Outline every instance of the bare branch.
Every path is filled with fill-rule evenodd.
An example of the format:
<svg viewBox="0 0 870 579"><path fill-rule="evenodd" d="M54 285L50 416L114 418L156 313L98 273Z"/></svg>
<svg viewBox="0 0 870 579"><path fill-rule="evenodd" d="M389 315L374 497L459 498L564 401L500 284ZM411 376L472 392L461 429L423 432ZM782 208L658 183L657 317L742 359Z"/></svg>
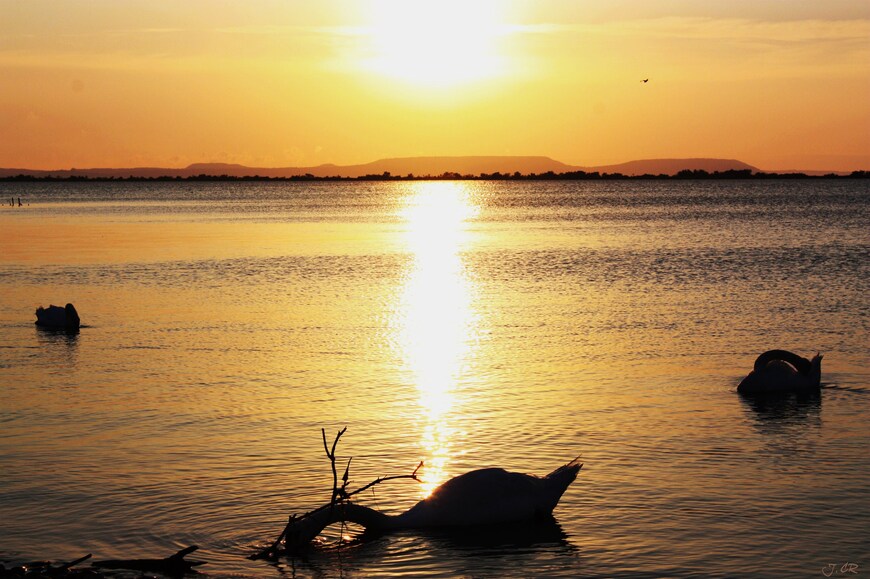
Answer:
<svg viewBox="0 0 870 579"><path fill-rule="evenodd" d="M331 457L334 458L335 456L335 450L338 442L341 436L346 432L347 428L346 425L342 430L338 432L333 443L332 448Z"/></svg>
<svg viewBox="0 0 870 579"><path fill-rule="evenodd" d="M342 494L344 493L344 488L339 489L338 484L338 480L336 466L336 460L335 451L341 436L346 432L347 428L346 426L338 432L333 442L331 451L327 448L325 432L325 429L322 429L322 437L325 451L330 461L333 478L333 485L330 503L330 510L331 512L338 499L339 501L343 500Z"/></svg>
<svg viewBox="0 0 870 579"><path fill-rule="evenodd" d="M350 457L348 460L345 471L342 477L342 485L340 491L339 491L342 499L348 498L347 491L347 486L349 479L349 468L353 457Z"/></svg>
<svg viewBox="0 0 870 579"><path fill-rule="evenodd" d="M420 483L420 479L416 475L417 468L418 469L423 465L422 460L420 464L411 475L397 475L385 477L381 477L352 492L347 494L347 499L378 484L389 481L403 479L412 479Z"/></svg>

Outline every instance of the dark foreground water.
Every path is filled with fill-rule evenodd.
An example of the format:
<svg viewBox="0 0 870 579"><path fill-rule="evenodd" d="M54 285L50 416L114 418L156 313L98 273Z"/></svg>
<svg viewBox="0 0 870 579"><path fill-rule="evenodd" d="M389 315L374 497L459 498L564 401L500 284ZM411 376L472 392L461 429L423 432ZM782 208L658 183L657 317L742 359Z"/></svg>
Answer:
<svg viewBox="0 0 870 579"><path fill-rule="evenodd" d="M859 576L870 572L870 331L870 188L866 181L814 180L797 182L431 183L340 184L232 183L0 184L0 199L20 196L25 206L0 208L0 559L160 557L195 543L212 576L282 577L382 576L821 577L831 564L855 563ZM287 517L328 501L332 476L321 446L320 427L331 433L347 425L339 457L353 457L351 488L383 475L408 473L423 459L423 484L405 481L381 485L362 502L397 514L451 476L490 465L543 475L581 453L585 466L548 525L455 532L402 532L273 564L245 558L280 531ZM734 389L760 352L774 347L824 355L822 395L762 401L742 399ZM37 305L75 303L86 326L77 336L39 331L32 324Z"/></svg>

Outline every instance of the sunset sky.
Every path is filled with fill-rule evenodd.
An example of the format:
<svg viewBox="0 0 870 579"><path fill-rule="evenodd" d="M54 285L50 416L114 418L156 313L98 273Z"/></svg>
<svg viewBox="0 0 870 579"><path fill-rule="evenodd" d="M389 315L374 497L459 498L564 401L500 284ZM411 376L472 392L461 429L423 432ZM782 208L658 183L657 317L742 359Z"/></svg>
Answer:
<svg viewBox="0 0 870 579"><path fill-rule="evenodd" d="M870 169L870 2L859 0L660 0L520 0L516 1L452 0L185 1L78 1L0 0L0 167L41 168L159 166L181 167L194 162L230 162L258 166L298 166L363 163L386 157L433 155L546 155L571 164L592 165L661 157L733 157L765 169Z"/></svg>

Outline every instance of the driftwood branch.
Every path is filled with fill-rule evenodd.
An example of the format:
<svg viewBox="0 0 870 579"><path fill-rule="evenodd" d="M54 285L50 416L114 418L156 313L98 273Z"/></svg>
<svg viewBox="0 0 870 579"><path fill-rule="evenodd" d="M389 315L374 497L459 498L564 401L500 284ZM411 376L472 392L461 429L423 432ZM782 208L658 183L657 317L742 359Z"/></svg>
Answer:
<svg viewBox="0 0 870 579"><path fill-rule="evenodd" d="M93 554L88 554L80 558L70 562L62 564L61 566L56 569L56 571L66 571L75 566L91 558Z"/></svg>
<svg viewBox="0 0 870 579"><path fill-rule="evenodd" d="M192 568L206 563L202 561L188 561L183 558L198 549L198 546L190 546L168 557L161 559L135 559L94 561L92 565L99 568L108 569L124 569L151 572L156 572L171 576L180 576L194 571Z"/></svg>
<svg viewBox="0 0 870 579"><path fill-rule="evenodd" d="M333 508L349 502L352 497L375 486L384 482L402 479L410 479L420 482L417 473L424 463L420 462L411 474L380 477L353 491L347 492L347 486L350 478L349 470L353 457L349 457L339 486L336 464L336 448L340 438L346 431L348 427L343 427L336 435L331 447L327 443L325 429L321 429L322 440L325 453L330 462L333 479L333 487L329 503L298 516L294 514L288 518L288 523L271 545L250 556L249 559L274 559L287 549L282 549L282 544L286 541L293 526L303 520L327 509L332 513Z"/></svg>

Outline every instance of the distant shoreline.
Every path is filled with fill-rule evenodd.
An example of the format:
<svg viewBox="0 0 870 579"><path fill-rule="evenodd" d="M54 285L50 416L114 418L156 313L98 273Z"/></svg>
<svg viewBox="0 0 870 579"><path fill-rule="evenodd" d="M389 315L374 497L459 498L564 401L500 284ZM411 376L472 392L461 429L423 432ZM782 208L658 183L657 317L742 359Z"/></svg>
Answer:
<svg viewBox="0 0 870 579"><path fill-rule="evenodd" d="M328 181L417 181L472 180L495 181L545 181L610 180L721 180L748 179L756 180L773 179L861 179L870 178L870 171L859 170L846 174L830 173L822 175L811 175L804 173L787 173L757 172L748 169L709 172L702 170L683 170L673 175L663 174L628 175L620 173L607 173L576 171L560 173L551 172L523 174L519 173L463 174L448 172L438 175L393 175L389 172L352 177L334 176L317 176L310 174L274 177L257 175L249 176L214 175L206 174L183 176L129 176L125 177L111 176L39 176L23 174L0 177L0 182L118 182L233 181L286 181L295 182Z"/></svg>

